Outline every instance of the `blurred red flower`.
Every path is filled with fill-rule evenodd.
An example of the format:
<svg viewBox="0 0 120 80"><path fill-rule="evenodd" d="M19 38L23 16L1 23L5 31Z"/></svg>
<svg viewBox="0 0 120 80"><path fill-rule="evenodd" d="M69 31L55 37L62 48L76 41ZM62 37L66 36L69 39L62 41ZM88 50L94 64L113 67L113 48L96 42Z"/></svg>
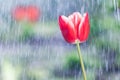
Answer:
<svg viewBox="0 0 120 80"><path fill-rule="evenodd" d="M30 5L28 6L18 6L14 9L12 11L12 15L14 19L18 21L27 20L31 22L34 22L38 20L40 16L40 9L39 8L35 6Z"/></svg>
<svg viewBox="0 0 120 80"><path fill-rule="evenodd" d="M73 14L67 17L63 15L61 16L59 16L59 23L60 29L65 40L70 43L76 43L76 41L79 41L80 43L86 41L89 35L90 30L89 17L88 13L84 13L83 17L79 12L74 12Z"/></svg>

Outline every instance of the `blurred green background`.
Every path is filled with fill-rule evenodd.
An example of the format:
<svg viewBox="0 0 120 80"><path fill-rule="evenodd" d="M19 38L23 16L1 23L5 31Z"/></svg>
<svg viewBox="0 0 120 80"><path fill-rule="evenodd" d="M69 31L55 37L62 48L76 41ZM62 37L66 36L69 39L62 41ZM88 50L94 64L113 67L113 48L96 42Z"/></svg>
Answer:
<svg viewBox="0 0 120 80"><path fill-rule="evenodd" d="M83 80L81 69L79 62L79 58L78 58L76 46L68 43L64 41L64 40L59 29L58 20L59 15L65 15L67 16L72 13L76 11L78 11L82 14L85 12L89 12L90 26L91 27L89 39L84 43L80 43L81 49L81 50L84 62L88 80L120 80L120 24L120 0L29 0L27 1L23 0L17 1L19 0L3 0L5 1L0 0L0 6L1 4L0 11L0 80ZM27 21L23 21L19 22L13 19L12 15L11 17L11 12L16 6L20 6L19 5L25 6L30 5L36 5L41 11L41 13L38 21L34 23L31 23Z"/></svg>

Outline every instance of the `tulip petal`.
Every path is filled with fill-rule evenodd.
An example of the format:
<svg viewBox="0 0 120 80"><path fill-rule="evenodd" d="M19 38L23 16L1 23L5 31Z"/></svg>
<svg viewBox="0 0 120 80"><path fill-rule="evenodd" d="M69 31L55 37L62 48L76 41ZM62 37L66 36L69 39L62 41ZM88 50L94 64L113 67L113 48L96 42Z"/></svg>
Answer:
<svg viewBox="0 0 120 80"><path fill-rule="evenodd" d="M74 15L72 14L68 16L68 19L73 22L74 25Z"/></svg>
<svg viewBox="0 0 120 80"><path fill-rule="evenodd" d="M74 27L74 24L71 22L73 21L71 21L65 16L60 16L59 19L59 23L62 34L65 40L70 43L75 43L76 38L77 40L76 31Z"/></svg>
<svg viewBox="0 0 120 80"><path fill-rule="evenodd" d="M74 17L74 25L77 29L81 21L82 17L80 13L79 12L75 12L73 13Z"/></svg>
<svg viewBox="0 0 120 80"><path fill-rule="evenodd" d="M82 17L80 13L79 12L75 12L71 15L67 17L73 22L73 23L76 30L76 32L77 32L79 24L80 24Z"/></svg>
<svg viewBox="0 0 120 80"><path fill-rule="evenodd" d="M34 6L28 6L26 9L26 15L30 21L34 21L33 22L38 20L39 16L40 13L38 8Z"/></svg>
<svg viewBox="0 0 120 80"><path fill-rule="evenodd" d="M78 33L78 39L81 41L79 42L83 42L86 41L89 35L90 29L89 18L88 13L85 13L81 22L79 26Z"/></svg>

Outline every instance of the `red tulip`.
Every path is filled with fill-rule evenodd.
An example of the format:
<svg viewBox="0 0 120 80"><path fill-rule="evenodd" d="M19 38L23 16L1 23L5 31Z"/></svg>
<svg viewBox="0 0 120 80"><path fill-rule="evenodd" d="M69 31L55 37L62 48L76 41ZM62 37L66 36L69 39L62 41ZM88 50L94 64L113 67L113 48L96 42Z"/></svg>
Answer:
<svg viewBox="0 0 120 80"><path fill-rule="evenodd" d="M26 14L29 20L34 21L38 20L39 16L39 9L37 7L33 6L28 6L26 10Z"/></svg>
<svg viewBox="0 0 120 80"><path fill-rule="evenodd" d="M89 35L90 29L89 18L88 13L86 13L82 16L79 12L74 12L73 14L67 17L63 15L61 16L59 16L59 25L63 36L66 41L70 43L76 43L76 41L79 41L80 43L86 41Z"/></svg>
<svg viewBox="0 0 120 80"><path fill-rule="evenodd" d="M30 6L32 5L28 6L24 6L26 7L20 6L16 7L13 11L12 14L13 18L18 21L27 20L33 22L37 21L40 15L40 11L39 10L36 6Z"/></svg>

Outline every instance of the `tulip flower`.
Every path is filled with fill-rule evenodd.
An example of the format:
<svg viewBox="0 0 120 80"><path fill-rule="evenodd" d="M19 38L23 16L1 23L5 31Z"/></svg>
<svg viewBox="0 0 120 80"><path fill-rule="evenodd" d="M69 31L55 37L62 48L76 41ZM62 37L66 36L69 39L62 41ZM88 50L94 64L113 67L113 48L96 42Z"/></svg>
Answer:
<svg viewBox="0 0 120 80"><path fill-rule="evenodd" d="M12 15L15 20L19 21L26 20L32 22L34 22L38 20L40 15L40 11L39 8L38 8L35 6L29 5L31 6L19 6L15 8L12 12Z"/></svg>
<svg viewBox="0 0 120 80"><path fill-rule="evenodd" d="M79 12L74 12L73 14L67 17L63 15L59 17L59 23L62 34L65 40L69 43L76 43L76 41L79 41L80 43L86 41L86 39L87 39L89 34L90 28L89 22L88 13L86 13L82 16Z"/></svg>
<svg viewBox="0 0 120 80"><path fill-rule="evenodd" d="M33 32L33 27L31 27L35 25L33 24L39 19L40 15L40 10L37 6L29 5L27 6L19 6L15 7L12 11L12 16L14 20L15 20L21 25L20 30L21 30L19 36L19 37L21 40L25 40L30 37L32 36Z"/></svg>
<svg viewBox="0 0 120 80"><path fill-rule="evenodd" d="M59 16L59 24L61 32L65 40L69 43L74 43L72 44L76 43L78 51L79 59L80 57L80 62L84 78L84 80L86 80L86 73L85 71L83 62L81 53L79 43L85 42L87 39L89 35L90 29L89 18L88 13L84 13L83 17L79 12L74 12L74 13L67 17L63 15L61 16Z"/></svg>

